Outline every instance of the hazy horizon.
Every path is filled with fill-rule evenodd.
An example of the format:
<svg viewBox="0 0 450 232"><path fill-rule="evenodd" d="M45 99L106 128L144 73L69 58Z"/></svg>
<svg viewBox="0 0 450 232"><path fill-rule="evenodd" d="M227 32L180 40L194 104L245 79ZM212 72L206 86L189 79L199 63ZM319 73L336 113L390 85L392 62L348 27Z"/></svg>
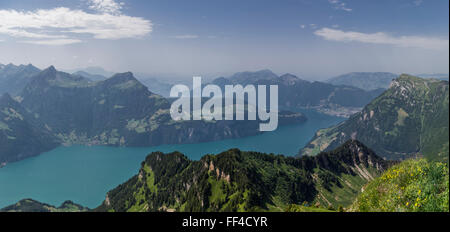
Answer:
<svg viewBox="0 0 450 232"><path fill-rule="evenodd" d="M182 81L188 84L191 80L192 76L188 76L180 74L175 74L167 72L165 73L151 73L135 72L132 70L125 70L117 72L112 72L114 71L104 69L103 67L97 66L93 66L70 69L61 69L53 65L43 67L39 67L35 65L30 63L26 64L16 64L9 62L11 63L0 63L4 65L12 64L17 66L30 64L42 70L53 66L59 71L60 71L72 74L81 71L86 72L90 74L97 75L101 75L107 78L111 77L115 74L120 73L130 72L139 79L154 78L160 81L166 80L168 84L169 83L175 83L178 81ZM286 74L291 74L296 76L301 79L311 81L325 81L339 76L357 72L340 73L333 76L327 76L320 78L313 78L306 76L300 75L290 72L281 72L279 73L269 69L261 69L259 70L238 70L234 72L226 73L208 73L205 75L200 75L205 81L209 82L216 78L223 77L230 77L235 74L243 72L256 72L261 71L268 70L279 76ZM431 76L433 75L440 76L444 75L448 77L450 75L447 71L447 73L392 73L396 75L407 74L417 76ZM385 73L391 73L390 71Z"/></svg>
<svg viewBox="0 0 450 232"><path fill-rule="evenodd" d="M115 73L127 71L178 78L190 78L196 74L210 78L230 75L237 72L269 69L278 75L290 73L307 80L323 80L351 72L389 72L399 74L448 73L449 67L448 13L449 1L400 0L396 1L309 0L269 1L175 1L148 1L80 0L76 1L60 0L17 1L6 0L0 2L0 64L32 64L41 69L53 65L59 70L72 70L98 66Z"/></svg>

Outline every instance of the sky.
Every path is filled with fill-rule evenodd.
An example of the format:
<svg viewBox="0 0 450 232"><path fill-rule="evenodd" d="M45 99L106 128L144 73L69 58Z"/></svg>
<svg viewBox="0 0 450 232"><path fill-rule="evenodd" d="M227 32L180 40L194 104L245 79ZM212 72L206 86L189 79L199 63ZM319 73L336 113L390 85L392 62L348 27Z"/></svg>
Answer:
<svg viewBox="0 0 450 232"><path fill-rule="evenodd" d="M114 72L124 72L128 71L153 74L169 77L183 77L190 78L195 75L210 76L229 75L236 72L269 69L278 74L291 73L308 80L323 80L348 72L385 72L419 74L424 73L449 73L449 1L444 0L248 0L35 0L0 0L0 63L31 64L43 68L53 65L58 69L74 69L93 66L98 66Z"/></svg>

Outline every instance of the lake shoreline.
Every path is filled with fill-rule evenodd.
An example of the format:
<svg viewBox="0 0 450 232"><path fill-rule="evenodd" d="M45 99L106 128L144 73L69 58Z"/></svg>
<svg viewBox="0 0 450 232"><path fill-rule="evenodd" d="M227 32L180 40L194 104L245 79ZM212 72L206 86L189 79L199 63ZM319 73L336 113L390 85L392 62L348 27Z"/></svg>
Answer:
<svg viewBox="0 0 450 232"><path fill-rule="evenodd" d="M237 148L243 151L253 151L265 153L281 154L287 156L295 156L298 152L313 136L318 129L325 128L343 121L343 118L334 117L311 111L306 111L305 115L310 119L303 123L292 125L281 126L275 131L238 139L232 139L193 144L164 145L153 147L120 147L98 146L86 146L76 145L67 147L61 146L48 152L16 162L9 163L0 170L0 208L13 204L23 199L29 198L53 205L59 205L68 199L90 208L98 206L104 199L108 191L121 184L137 173L141 163L149 153L156 151L166 153L178 151L184 154L191 160L198 160L206 154L217 154L232 148Z"/></svg>

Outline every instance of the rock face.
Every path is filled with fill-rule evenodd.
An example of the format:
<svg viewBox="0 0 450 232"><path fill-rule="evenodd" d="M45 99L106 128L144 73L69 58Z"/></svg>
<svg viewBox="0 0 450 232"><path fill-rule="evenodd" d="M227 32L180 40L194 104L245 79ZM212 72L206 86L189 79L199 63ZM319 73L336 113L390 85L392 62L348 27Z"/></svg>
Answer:
<svg viewBox="0 0 450 232"><path fill-rule="evenodd" d="M254 121L239 122L235 121L173 121L169 115L170 104L166 99L151 92L135 78L130 72L115 75L107 80L93 83L79 77L56 71L52 66L37 76L24 90L21 95L23 99L22 103L27 109L40 115L40 119L48 125L54 133L65 143L76 143L101 144L123 146L145 146L175 143L192 143L254 135L258 133L258 122ZM304 119L303 115L296 115L282 114L288 122L299 118Z"/></svg>
<svg viewBox="0 0 450 232"><path fill-rule="evenodd" d="M393 81L389 89L369 104L359 113L353 115L346 121L336 126L318 131L316 135L307 146L299 152L303 155L314 155L321 151L333 149L349 139L357 139L373 149L378 155L391 159L402 159L417 155L423 155L429 158L439 160L448 160L449 105L449 82L430 79L423 79L407 75L402 75Z"/></svg>
<svg viewBox="0 0 450 232"><path fill-rule="evenodd" d="M117 74L103 81L93 82L82 76L70 74L58 71L52 66L34 76L18 97L20 103L13 100L9 97L5 100L6 104L14 104L21 116L26 116L24 121L31 129L27 132L15 131L21 129L12 126L13 120L4 121L7 115L1 119L0 130L4 135L0 141L1 149L7 150L2 155L2 162L16 161L54 148L56 143L66 145L75 144L123 146L149 146L165 144L194 143L249 136L259 134L259 121L175 121L170 118L170 104L168 100L151 92L133 76L131 72ZM307 119L300 113L280 112L279 125L302 122ZM34 137L21 140L19 134L28 135ZM5 112L14 113L1 109Z"/></svg>
<svg viewBox="0 0 450 232"><path fill-rule="evenodd" d="M55 134L66 143L85 142L89 141L93 143L119 145L126 145L126 141L120 142L121 138L131 131L127 129L127 122L134 120L140 120L153 115L159 110L168 108L169 104L166 100L150 92L129 73L118 74L104 81L93 83L89 82L82 78L57 71L52 67L37 75L21 94L23 99L22 103L27 109L40 115L40 119L47 124Z"/></svg>
<svg viewBox="0 0 450 232"><path fill-rule="evenodd" d="M26 158L42 152L48 151L58 146L57 140L48 129L46 129L45 125L39 122L35 115L31 114L26 110L8 94L4 94L0 99L0 163L4 164Z"/></svg>
<svg viewBox="0 0 450 232"><path fill-rule="evenodd" d="M176 152L168 154L157 152L150 154L142 164L139 174L109 192L104 203L95 210L100 211L233 211L282 211L288 204L301 204L305 202L327 206L349 205L365 183L380 175L392 163L382 159L358 141L349 141L334 151L322 153L314 157L304 157L297 159L290 157L278 156L252 152L245 152L235 149L230 150L217 155L207 155L198 161L190 161L182 154Z"/></svg>
<svg viewBox="0 0 450 232"><path fill-rule="evenodd" d="M27 65L21 65L17 66L12 64L4 65L0 64L0 96L5 93L9 93L12 97L18 95L27 84L31 81L33 76L40 72L40 70L31 64Z"/></svg>

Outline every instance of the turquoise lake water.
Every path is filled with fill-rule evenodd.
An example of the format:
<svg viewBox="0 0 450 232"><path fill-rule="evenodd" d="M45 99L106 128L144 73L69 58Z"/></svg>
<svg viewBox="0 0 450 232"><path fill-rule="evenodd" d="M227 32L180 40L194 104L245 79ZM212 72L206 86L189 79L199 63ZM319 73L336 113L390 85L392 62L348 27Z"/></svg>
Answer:
<svg viewBox="0 0 450 232"><path fill-rule="evenodd" d="M309 118L306 123L279 127L276 131L264 133L260 135L238 139L232 139L198 144L166 145L151 147L129 147L125 148L98 146L80 146L60 147L46 153L19 162L11 163L0 169L0 208L7 206L25 198L30 198L53 205L58 206L67 199L88 207L93 208L101 204L107 192L137 174L141 163L150 152L155 151L169 152L180 151L191 159L198 160L205 154L216 154L231 148L238 148L242 150L281 154L293 156L309 141L318 129L325 128L343 121L345 119L325 115L309 111L302 111Z"/></svg>

